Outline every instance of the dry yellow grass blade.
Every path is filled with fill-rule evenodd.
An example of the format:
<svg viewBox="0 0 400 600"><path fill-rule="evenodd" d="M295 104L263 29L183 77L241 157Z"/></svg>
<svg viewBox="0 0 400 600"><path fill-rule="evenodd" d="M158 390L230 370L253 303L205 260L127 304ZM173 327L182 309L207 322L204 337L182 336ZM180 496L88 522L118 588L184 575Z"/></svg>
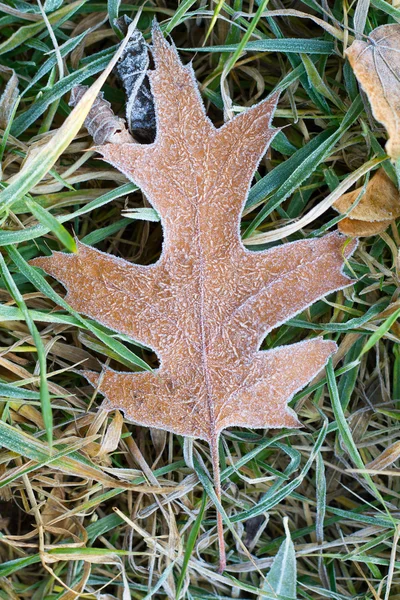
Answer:
<svg viewBox="0 0 400 600"><path fill-rule="evenodd" d="M97 481L107 488L121 488L144 493L154 493L161 494L170 492L177 488L137 485L135 485L113 478L83 456L76 454L67 455L63 449L59 449L59 445L63 444L63 440L57 440L57 444L54 455L49 452L49 445L20 430L5 423L0 422L0 436L4 447L41 465L50 465L56 470L80 478ZM67 440L67 444L71 440Z"/></svg>
<svg viewBox="0 0 400 600"><path fill-rule="evenodd" d="M277 16L286 17L290 16L300 18L304 18L309 19L321 27L331 35L335 38L343 42L347 39L351 41L354 39L352 35L351 37L346 31L343 31L338 27L331 25L326 21L311 14L306 13L302 11L291 9L281 9L279 10L268 10L263 13L263 17L272 17Z"/></svg>
<svg viewBox="0 0 400 600"><path fill-rule="evenodd" d="M370 160L349 175L338 185L336 189L323 200L315 206L307 213L299 219L285 226L272 231L260 233L256 233L242 242L247 246L264 244L283 239L295 233L310 224L330 208L352 185L356 184L360 177L371 171L374 167L382 162L383 158L375 158Z"/></svg>
<svg viewBox="0 0 400 600"><path fill-rule="evenodd" d="M391 465L400 458L400 441L393 444L387 448L375 459L366 465L366 468L371 470L378 471L384 470Z"/></svg>

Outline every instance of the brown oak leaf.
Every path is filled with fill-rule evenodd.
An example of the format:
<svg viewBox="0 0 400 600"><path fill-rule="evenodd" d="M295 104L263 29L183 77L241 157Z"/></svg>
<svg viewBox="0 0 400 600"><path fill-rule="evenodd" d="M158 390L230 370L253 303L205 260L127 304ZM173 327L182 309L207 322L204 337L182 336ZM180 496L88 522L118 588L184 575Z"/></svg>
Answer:
<svg viewBox="0 0 400 600"><path fill-rule="evenodd" d="M355 74L362 87L365 91L371 104L372 110L375 118L384 125L388 133L389 137L386 147L387 154L394 160L400 159L400 24L380 25L369 34L367 41L355 40L345 53L349 60Z"/></svg>
<svg viewBox="0 0 400 600"><path fill-rule="evenodd" d="M76 310L154 349L160 359L160 368L154 372L130 373L104 369L102 376L86 371L86 377L106 396L106 407L122 409L126 417L139 424L205 440L210 444L217 497L221 496L218 461L218 437L223 429L232 426L256 428L301 426L295 414L287 405L289 399L320 371L336 348L336 343L317 338L263 352L258 348L267 333L328 293L352 283L342 272L343 256L350 255L356 244L352 243L343 251L345 238L336 233L317 239L294 242L262 252L250 252L242 246L239 230L241 214L255 170L269 143L277 132L269 127L277 100L276 95L249 109L217 130L206 116L191 66L183 66L174 47L165 41L160 30L156 26L153 32L154 71L149 73L157 114L157 136L153 145L107 144L97 149L105 159L138 185L161 216L164 233L163 251L158 263L148 266L135 265L80 243L76 254L55 253L51 256L37 259L33 263L63 283L68 292L66 299ZM225 563L222 521L218 512L218 528L222 569Z"/></svg>
<svg viewBox="0 0 400 600"><path fill-rule="evenodd" d="M398 189L388 176L383 168L380 168L370 180L366 186L365 191L356 205L345 218L338 223L338 227L341 232L349 236L356 237L363 237L377 234L383 232L391 224L393 220L400 216L400 194ZM341 214L347 213L362 192L363 188L359 187L353 191L343 194L332 206Z"/></svg>

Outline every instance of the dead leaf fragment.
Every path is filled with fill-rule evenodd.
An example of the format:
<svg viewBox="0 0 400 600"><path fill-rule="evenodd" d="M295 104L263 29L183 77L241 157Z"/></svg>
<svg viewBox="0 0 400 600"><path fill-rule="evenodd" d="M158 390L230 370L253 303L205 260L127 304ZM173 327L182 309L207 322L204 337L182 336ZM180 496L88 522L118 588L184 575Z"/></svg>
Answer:
<svg viewBox="0 0 400 600"><path fill-rule="evenodd" d="M347 50L346 54L357 78L367 95L375 118L384 125L389 135L389 139L386 145L386 152L394 160L400 159L400 24L390 24L378 27L371 32L366 42L357 39Z"/></svg>
<svg viewBox="0 0 400 600"><path fill-rule="evenodd" d="M116 66L116 70L125 90L127 98L126 109L126 117L129 130L134 137L140 141L147 142L153 142L156 134L156 121L154 101L150 88L148 75L149 63L149 52L143 34L136 28L132 34L119 61ZM132 21L125 15L116 21L117 26L125 35L129 25Z"/></svg>
<svg viewBox="0 0 400 600"><path fill-rule="evenodd" d="M116 410L113 419L108 427L100 448L98 454L100 457L109 454L113 452L117 449L121 439L121 435L123 424L123 418L120 411Z"/></svg>
<svg viewBox="0 0 400 600"><path fill-rule="evenodd" d="M164 229L164 244L161 259L151 266L135 265L80 243L76 254L55 253L50 257L38 258L32 262L62 282L68 292L66 300L77 310L155 350L160 360L160 368L154 372L130 373L104 369L101 379L97 373L85 372L86 377L106 396L106 408L122 409L128 418L142 425L207 440L211 447L217 496L221 494L218 463L218 436L225 427L236 426L256 428L275 427L299 427L300 423L286 402L319 372L336 349L336 343L317 338L263 352L258 348L267 333L328 293L352 284L342 272L344 255L349 256L356 246L353 242L343 251L345 238L335 233L319 239L305 240L279 246L264 252L251 252L245 249L239 235L240 218L254 172L269 143L277 132L269 126L278 99L276 95L252 107L217 130L206 116L191 66L183 66L174 47L165 41L159 27L153 29L153 51L156 67L149 75L157 112L157 138L152 145L126 144L107 144L96 149L109 161L140 187L160 215ZM218 526L222 568L224 564L222 521L219 517Z"/></svg>
<svg viewBox="0 0 400 600"><path fill-rule="evenodd" d="M84 122L84 124L95 143L101 145L110 141L117 143L129 142L133 142L133 139L126 128L124 120L116 116L113 111L109 102L105 100L102 92L96 98ZM69 105L75 107L79 102L89 88L88 86L78 85L71 90L71 95Z"/></svg>
<svg viewBox="0 0 400 600"><path fill-rule="evenodd" d="M383 168L380 168L367 184L365 192L358 203L352 210L349 216L352 219L357 219L370 222L392 220L400 216L400 197L399 190L388 176ZM332 206L341 214L346 213L357 198L363 187L360 187L355 190L342 195Z"/></svg>
<svg viewBox="0 0 400 600"><path fill-rule="evenodd" d="M377 235L385 231L392 221L371 222L348 218L344 218L338 223L338 227L341 233L350 237L368 237L373 235Z"/></svg>
<svg viewBox="0 0 400 600"><path fill-rule="evenodd" d="M396 442L390 446L383 451L379 456L369 463L367 464L365 468L377 471L382 471L386 469L400 458L400 442Z"/></svg>
<svg viewBox="0 0 400 600"><path fill-rule="evenodd" d="M400 195L398 189L387 175L383 168L380 168L367 184L365 191L358 203L351 211L347 217L343 219L338 223L338 227L341 232L349 236L360 237L375 235L384 231L394 219L400 216ZM332 205L340 214L346 214L362 192L362 186L354 190L343 195Z"/></svg>

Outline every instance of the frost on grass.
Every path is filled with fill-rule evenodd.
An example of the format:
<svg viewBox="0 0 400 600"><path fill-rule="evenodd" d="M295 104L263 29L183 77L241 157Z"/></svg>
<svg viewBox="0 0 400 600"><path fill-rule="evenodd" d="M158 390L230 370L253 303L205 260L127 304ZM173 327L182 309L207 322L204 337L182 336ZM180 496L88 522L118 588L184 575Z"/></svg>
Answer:
<svg viewBox="0 0 400 600"><path fill-rule="evenodd" d="M217 130L206 116L191 67L182 65L174 48L165 41L159 29L155 28L153 35L153 52L156 68L149 75L157 111L157 138L152 145L108 144L97 148L104 158L139 185L161 217L164 230L163 253L158 263L150 266L134 265L79 243L77 254L55 253L50 257L36 259L34 263L59 280L68 290L67 301L77 310L154 349L161 361L157 372L131 373L105 369L101 378L96 373L85 373L89 380L106 396L106 406L121 409L136 423L206 440L211 444L218 494L219 484L217 441L220 431L229 426L266 427L299 427L299 421L287 405L288 400L320 371L336 348L335 343L318 338L264 352L259 350L262 339L271 330L328 293L352 283L342 272L344 238L336 233L317 239L294 242L259 253L247 251L241 243L239 228L241 213L255 169L276 131L269 127L277 101L276 95L249 109ZM351 243L344 251L347 257L355 247Z"/></svg>

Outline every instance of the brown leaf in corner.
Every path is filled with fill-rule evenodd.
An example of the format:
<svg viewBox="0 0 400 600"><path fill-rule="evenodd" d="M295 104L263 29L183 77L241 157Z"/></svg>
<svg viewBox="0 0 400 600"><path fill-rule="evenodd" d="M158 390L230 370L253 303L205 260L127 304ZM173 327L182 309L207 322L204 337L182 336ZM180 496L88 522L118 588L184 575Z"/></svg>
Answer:
<svg viewBox="0 0 400 600"><path fill-rule="evenodd" d="M375 235L384 231L394 219L400 216L400 195L398 189L387 175L382 167L376 173L370 180L366 187L365 192L357 204L351 211L347 217L343 219L338 223L338 227L341 232L349 236L360 237ZM339 213L343 214L347 213L362 191L362 186L354 190L343 195L332 205Z"/></svg>
<svg viewBox="0 0 400 600"><path fill-rule="evenodd" d="M384 221L370 222L361 220L353 219L347 217L343 219L338 223L338 227L341 233L350 237L367 237L371 236L376 235L385 231L392 221Z"/></svg>
<svg viewBox="0 0 400 600"><path fill-rule="evenodd" d="M400 24L390 24L378 27L370 33L367 41L356 40L346 51L346 55L359 82L367 94L375 118L384 125L388 133L389 137L386 147L387 154L394 160L400 159Z"/></svg>
<svg viewBox="0 0 400 600"><path fill-rule="evenodd" d="M234 426L256 428L301 426L296 416L286 403L319 372L336 349L335 343L318 338L264 352L259 350L262 339L268 332L328 293L352 283L342 272L344 238L336 233L318 239L304 240L276 247L264 252L250 252L242 245L239 232L241 214L254 172L269 143L277 132L269 127L277 100L276 95L245 111L217 130L206 116L191 66L183 66L175 49L165 41L160 30L156 26L153 32L153 51L156 69L149 74L157 112L157 138L152 145L108 144L97 149L103 157L139 185L161 217L164 230L163 252L159 262L149 266L135 265L80 243L76 254L55 253L50 257L37 258L34 263L59 280L68 290L67 301L77 310L154 349L160 360L160 368L154 372L130 373L105 369L102 377L88 371L85 376L106 396L106 407L120 409L136 423L206 440L211 446L217 497L221 495L218 461L218 437L223 428ZM225 565L222 521L219 514L218 526L222 569ZM347 257L356 246L353 242L344 250Z"/></svg>

